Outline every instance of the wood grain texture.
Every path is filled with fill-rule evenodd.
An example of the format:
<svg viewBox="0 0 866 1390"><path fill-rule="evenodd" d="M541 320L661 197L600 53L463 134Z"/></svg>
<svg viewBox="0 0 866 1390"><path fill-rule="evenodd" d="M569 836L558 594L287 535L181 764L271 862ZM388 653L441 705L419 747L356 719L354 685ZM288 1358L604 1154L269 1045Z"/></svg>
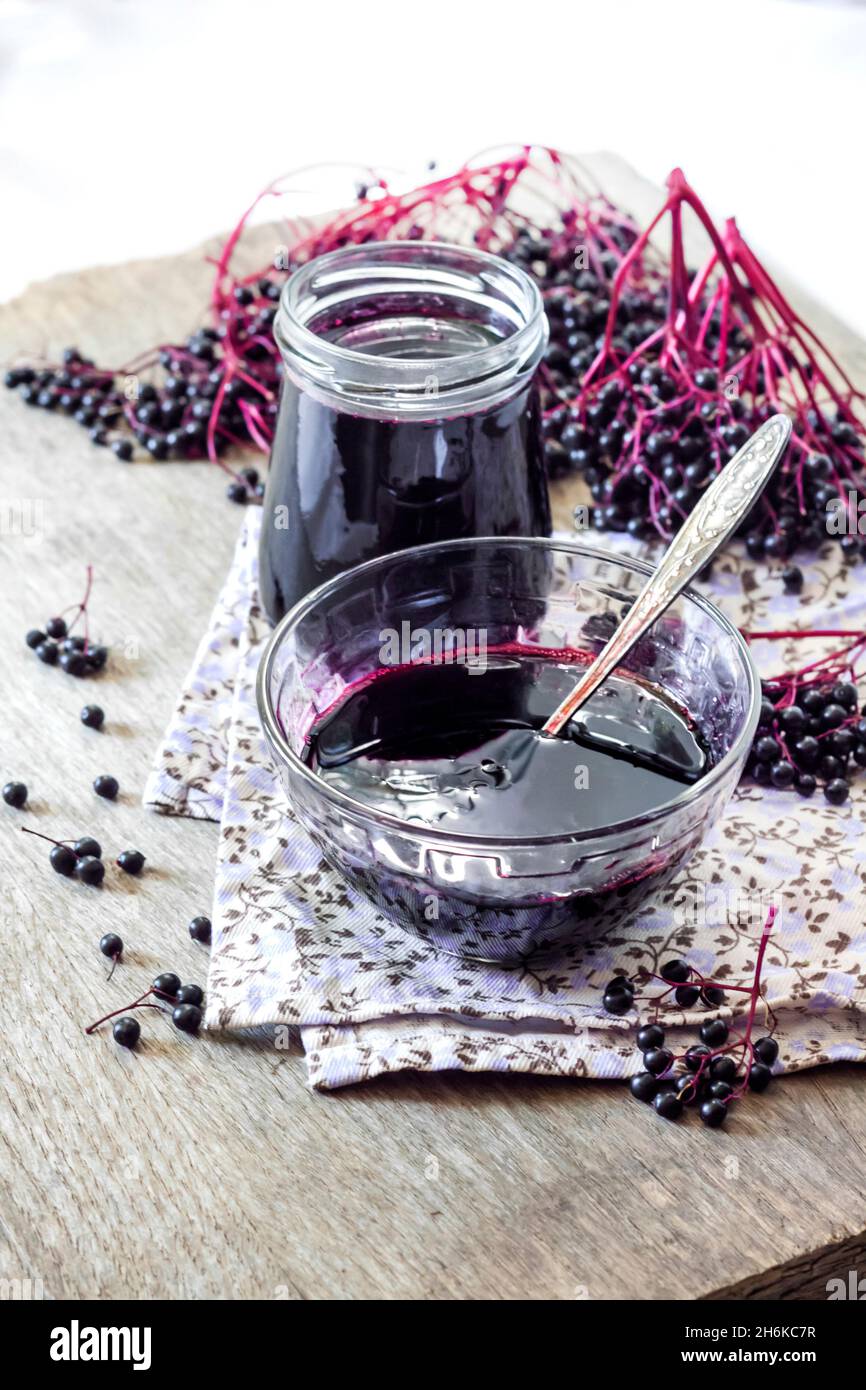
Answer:
<svg viewBox="0 0 866 1390"><path fill-rule="evenodd" d="M135 1055L117 1049L107 1030L87 1039L83 1025L138 994L160 968L203 982L207 957L187 938L187 919L210 908L217 829L213 825L157 818L139 805L148 766L227 566L240 517L224 500L221 476L208 464L122 466L68 421L25 409L11 394L2 393L0 500L36 499L45 519L38 537L0 536L0 686L3 698L1 780L20 777L31 789L27 813L0 806L3 1005L0 1278L42 1278L46 1297L558 1299L723 1296L735 1287L757 1298L786 1287L786 1268L819 1268L829 1247L860 1259L866 1227L866 1099L862 1072L851 1066L797 1076L740 1109L729 1133L663 1124L615 1085L493 1076L396 1076L325 1097L309 1093L299 1052L279 1052L268 1037L186 1038L157 1016L143 1018L145 1038ZM206 298L210 273L199 251L166 260L90 270L38 285L0 312L0 356L76 343L101 360L122 361L145 344L189 332ZM95 629L114 649L111 668L99 682L81 683L40 665L22 643L24 632L79 596L88 560L96 564ZM113 873L99 892L56 877L47 865L46 846L19 833L22 822L60 838L93 832L111 859L124 847L140 847L149 863L140 882ZM588 161L613 196L646 217L659 194L610 155ZM850 333L807 304L820 329L864 380L864 349ZM96 941L107 929L119 931L128 949L110 985ZM106 731L96 735L77 721L84 698L97 698L107 711ZM119 777L123 794L114 806L94 797L90 781L103 770ZM575 497L561 487L556 497L559 520L567 519ZM268 256L274 233L261 230L256 251Z"/></svg>

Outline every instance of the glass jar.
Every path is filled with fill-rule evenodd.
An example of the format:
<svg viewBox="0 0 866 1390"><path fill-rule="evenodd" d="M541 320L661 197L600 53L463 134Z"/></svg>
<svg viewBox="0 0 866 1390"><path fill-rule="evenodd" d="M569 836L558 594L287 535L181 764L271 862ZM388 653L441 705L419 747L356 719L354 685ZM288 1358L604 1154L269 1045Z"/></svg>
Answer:
<svg viewBox="0 0 866 1390"><path fill-rule="evenodd" d="M313 260L293 273L282 292L274 331L284 364L284 380L266 487L260 553L260 581L264 608L274 622L315 586L362 561L420 543L487 535L549 536L550 517L536 373L549 331L538 286L523 271L494 255L447 244L410 241L353 245Z"/></svg>

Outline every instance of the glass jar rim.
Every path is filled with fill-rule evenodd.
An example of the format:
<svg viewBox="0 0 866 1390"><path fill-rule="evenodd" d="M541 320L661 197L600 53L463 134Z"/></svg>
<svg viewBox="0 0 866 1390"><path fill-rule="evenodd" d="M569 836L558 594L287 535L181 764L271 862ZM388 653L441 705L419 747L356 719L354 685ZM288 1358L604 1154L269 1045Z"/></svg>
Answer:
<svg viewBox="0 0 866 1390"><path fill-rule="evenodd" d="M267 742L287 763L292 773L315 786L317 793L348 814L403 832L410 831L434 842L476 848L525 848L550 844L599 842L633 830L645 828L703 799L752 744L760 713L761 683L748 643L736 626L711 601L688 586L679 596L700 608L733 641L742 662L748 686L749 704L741 731L728 751L704 776L658 807L599 829L571 831L553 835L515 836L476 835L415 826L391 813L375 809L317 777L314 771L294 752L282 730L271 694L271 673L280 646L293 628L321 601L351 578L412 557L453 551L462 547L529 547L563 551L593 561L612 564L648 577L656 568L649 562L554 538L504 536L463 538L433 542L376 557L328 579L296 603L274 628L260 661L256 678L257 707Z"/></svg>
<svg viewBox="0 0 866 1390"><path fill-rule="evenodd" d="M282 290L273 332L286 372L297 385L327 404L346 407L358 414L391 418L433 418L442 414L490 408L515 394L534 374L548 341L548 327L541 291L533 278L512 263L489 252L450 243L418 240L370 242L343 247L308 261L291 274ZM351 299L352 291L369 293L372 279L380 290L434 289L469 303L506 304L517 327L499 341L456 355L424 359L369 354L328 341L306 325L321 308L316 292Z"/></svg>

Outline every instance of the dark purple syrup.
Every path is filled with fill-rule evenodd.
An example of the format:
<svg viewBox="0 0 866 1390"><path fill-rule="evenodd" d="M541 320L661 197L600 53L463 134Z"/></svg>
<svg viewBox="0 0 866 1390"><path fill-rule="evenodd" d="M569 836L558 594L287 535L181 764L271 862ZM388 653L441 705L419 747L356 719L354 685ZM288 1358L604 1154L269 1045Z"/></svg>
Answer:
<svg viewBox="0 0 866 1390"><path fill-rule="evenodd" d="M614 676L587 702L564 736L550 737L539 730L575 681L574 662L514 649L488 653L486 672L474 675L465 665L417 665L385 669L355 686L311 731L303 757L321 779L369 807L417 825L453 834L513 839L602 830L667 804L700 778L711 765L705 744L687 716L653 687L628 677ZM538 945L547 933L553 941L576 920L621 918L676 868L662 859L647 874L645 866L632 878L611 868L611 882L586 895L575 893L566 900L526 886L526 900L508 906L456 888L440 896L434 924L429 924L429 882L390 875L386 864L376 876L359 870L357 886L405 924L445 946L455 929L482 955L503 956L502 941Z"/></svg>
<svg viewBox="0 0 866 1390"><path fill-rule="evenodd" d="M265 609L274 622L316 585L363 561L410 546L449 539L489 535L550 535L550 516L537 387L532 382L507 401L463 415L439 415L432 395L429 418L370 418L328 406L285 377L270 461L260 553L260 584ZM428 319L408 313L403 295L399 310L380 301L348 322L309 324L317 335L363 354L429 361L433 376L437 360L479 351L507 334L493 327L442 318L441 305L436 305L436 330L431 334Z"/></svg>

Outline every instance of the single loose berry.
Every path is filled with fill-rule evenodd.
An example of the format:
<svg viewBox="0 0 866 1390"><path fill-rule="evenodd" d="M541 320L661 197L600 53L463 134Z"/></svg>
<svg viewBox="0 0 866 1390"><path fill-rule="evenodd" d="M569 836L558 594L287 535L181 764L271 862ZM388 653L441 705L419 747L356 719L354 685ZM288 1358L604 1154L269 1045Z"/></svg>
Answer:
<svg viewBox="0 0 866 1390"><path fill-rule="evenodd" d="M657 1023L643 1025L638 1031L636 1037L637 1046L641 1052L662 1047L665 1039L664 1029Z"/></svg>
<svg viewBox="0 0 866 1390"><path fill-rule="evenodd" d="M174 998L177 994L181 986L180 978L174 972L163 972L153 980L152 987L155 992Z"/></svg>
<svg viewBox="0 0 866 1390"><path fill-rule="evenodd" d="M145 862L145 858L141 852L136 850L125 850L121 852L116 861L119 867L125 872L132 875L138 875L141 871Z"/></svg>
<svg viewBox="0 0 866 1390"><path fill-rule="evenodd" d="M659 1092L655 1097L652 1103L657 1113L665 1119L674 1120L681 1116L683 1108L683 1103L680 1097L672 1091L665 1090Z"/></svg>
<svg viewBox="0 0 866 1390"><path fill-rule="evenodd" d="M204 1000L204 991L200 985L192 983L182 984L177 992L176 997L178 1004L190 1004L200 1008Z"/></svg>
<svg viewBox="0 0 866 1390"><path fill-rule="evenodd" d="M679 984L687 982L691 977L691 970L688 964L680 959L672 959L662 966L659 973L666 982Z"/></svg>
<svg viewBox="0 0 866 1390"><path fill-rule="evenodd" d="M114 1040L123 1047L134 1048L140 1037L140 1025L137 1020L129 1016L124 1016L114 1021L112 1028Z"/></svg>
<svg viewBox="0 0 866 1390"><path fill-rule="evenodd" d="M105 717L104 711L98 705L87 705L82 708L80 715L81 722L87 727L98 730L102 727Z"/></svg>
<svg viewBox="0 0 866 1390"><path fill-rule="evenodd" d="M205 916L197 916L190 921L189 926L189 935L193 940L203 944L211 944L212 926L210 919Z"/></svg>
<svg viewBox="0 0 866 1390"><path fill-rule="evenodd" d="M632 1095L639 1100L646 1103L651 1102L657 1093L659 1085L657 1078L648 1072L642 1072L632 1077L629 1082L629 1087Z"/></svg>
<svg viewBox="0 0 866 1390"><path fill-rule="evenodd" d="M98 886L102 883L105 873L105 867L100 859L90 856L85 856L77 859L74 871L75 877L89 886Z"/></svg>
<svg viewBox="0 0 866 1390"><path fill-rule="evenodd" d="M202 1010L192 1003L180 1003L172 1011L172 1020L175 1026L182 1031L193 1033L197 1032L202 1020Z"/></svg>
<svg viewBox="0 0 866 1390"><path fill-rule="evenodd" d="M728 1037L729 1031L728 1025L723 1019L713 1019L702 1023L700 1029L700 1036L703 1043L711 1049L717 1048L724 1044Z"/></svg>
<svg viewBox="0 0 866 1390"><path fill-rule="evenodd" d="M754 1051L760 1061L768 1066L772 1066L779 1054L779 1047L777 1042L774 1038L768 1037L763 1037L756 1040L754 1044Z"/></svg>
<svg viewBox="0 0 866 1390"><path fill-rule="evenodd" d="M720 1127L724 1122L727 1115L727 1106L723 1100L718 1098L711 1098L703 1102L700 1108L700 1113L703 1123L711 1128Z"/></svg>
<svg viewBox="0 0 866 1390"><path fill-rule="evenodd" d="M26 803L28 795L28 790L26 784L19 782L9 782L3 786L2 795L4 802L11 807L18 809L22 808Z"/></svg>
<svg viewBox="0 0 866 1390"><path fill-rule="evenodd" d="M65 845L60 844L54 846L49 854L49 861L56 872L68 877L74 873L78 860L73 850Z"/></svg>
<svg viewBox="0 0 866 1390"><path fill-rule="evenodd" d="M93 784L93 790L101 797L106 799L113 800L118 796L119 786L117 779L110 775L100 775L95 780Z"/></svg>
<svg viewBox="0 0 866 1390"><path fill-rule="evenodd" d="M106 956L110 958L116 958L122 953L123 947L122 939L115 933L107 933L100 938L99 947L100 951Z"/></svg>

